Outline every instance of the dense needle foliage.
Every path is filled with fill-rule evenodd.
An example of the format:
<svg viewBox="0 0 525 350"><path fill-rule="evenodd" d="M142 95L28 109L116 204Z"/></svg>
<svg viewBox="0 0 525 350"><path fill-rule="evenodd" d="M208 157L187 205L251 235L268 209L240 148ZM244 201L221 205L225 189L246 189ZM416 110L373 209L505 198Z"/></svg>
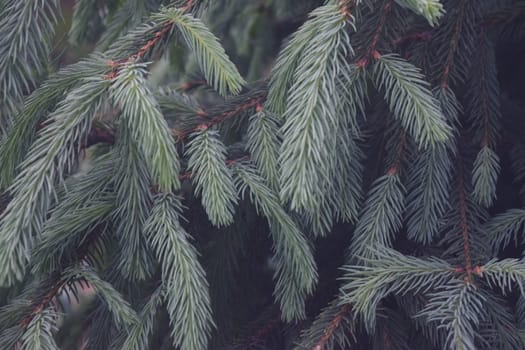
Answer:
<svg viewBox="0 0 525 350"><path fill-rule="evenodd" d="M0 0L0 348L8 350L289 349L329 350L344 349L525 349L525 120L525 4L518 0L75 0Z"/></svg>

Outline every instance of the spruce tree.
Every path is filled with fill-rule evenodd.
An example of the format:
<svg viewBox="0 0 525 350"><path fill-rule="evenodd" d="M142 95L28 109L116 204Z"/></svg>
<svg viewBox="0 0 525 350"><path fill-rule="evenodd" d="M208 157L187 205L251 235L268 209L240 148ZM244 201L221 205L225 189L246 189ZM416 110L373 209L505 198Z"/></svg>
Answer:
<svg viewBox="0 0 525 350"><path fill-rule="evenodd" d="M285 349L333 350L340 349L525 349L525 168L524 113L525 5L520 0L106 0L75 0L72 10L66 0L0 0L0 348L8 350L104 349ZM82 299L79 311L69 311L76 299ZM95 291L92 299L81 298L87 289Z"/></svg>

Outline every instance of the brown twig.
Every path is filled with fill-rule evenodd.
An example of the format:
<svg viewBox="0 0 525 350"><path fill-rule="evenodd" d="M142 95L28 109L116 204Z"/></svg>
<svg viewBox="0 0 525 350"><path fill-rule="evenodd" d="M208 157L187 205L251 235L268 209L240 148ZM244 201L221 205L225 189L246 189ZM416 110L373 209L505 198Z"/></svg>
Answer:
<svg viewBox="0 0 525 350"><path fill-rule="evenodd" d="M280 324L281 322L279 317L278 317L272 319L267 323L263 327L257 331L257 333L247 339L242 346L242 350L249 350L258 344L260 344L262 340L266 339Z"/></svg>
<svg viewBox="0 0 525 350"><path fill-rule="evenodd" d="M26 329L37 314L41 313L53 300L59 293L67 282L60 280L55 283L55 284L47 294L39 301L34 303L32 309L31 313L25 317L21 320L20 325L23 329Z"/></svg>
<svg viewBox="0 0 525 350"><path fill-rule="evenodd" d="M207 117L209 118L198 125L187 130L180 130L172 127L172 134L180 140L184 139L190 134L197 131L209 128L226 120L233 116L241 113L252 108L257 108L262 105L266 98L266 94L249 99L248 101L247 101L236 106L232 109L210 116L208 112L201 110L200 117Z"/></svg>
<svg viewBox="0 0 525 350"><path fill-rule="evenodd" d="M446 62L443 70L443 74L440 86L443 88L447 88L449 84L449 78L451 70L453 65L454 57L457 51L459 43L459 38L462 30L462 26L463 22L462 18L465 12L466 1L462 1L460 5L458 17L456 22L450 44Z"/></svg>
<svg viewBox="0 0 525 350"><path fill-rule="evenodd" d="M349 20L352 16L350 9L350 7L356 6L355 5L355 0L340 0L339 4L339 8L341 12L345 17L345 20Z"/></svg>
<svg viewBox="0 0 525 350"><path fill-rule="evenodd" d="M351 305L346 303L331 321L325 330L323 335L312 349L313 350L323 350L325 346L332 336L335 331L340 325L344 318L351 310Z"/></svg>
<svg viewBox="0 0 525 350"><path fill-rule="evenodd" d="M365 53L361 59L357 63L357 67L363 68L367 66L371 58L378 60L381 56L377 49L377 45L379 41L382 32L385 26L387 18L391 11L392 5L393 0L386 0L381 10L381 16L377 27L373 35L372 40Z"/></svg>
<svg viewBox="0 0 525 350"><path fill-rule="evenodd" d="M429 31L425 31L423 32L419 32L413 33L400 37L399 37L392 42L393 46L397 47L403 44L408 41L425 41L430 40L433 36L433 32Z"/></svg>
<svg viewBox="0 0 525 350"><path fill-rule="evenodd" d="M387 172L388 175L394 175L398 173L401 162L403 155L404 150L406 143L406 131L402 129L401 138L399 142L398 147L396 154L396 157L393 164L389 169Z"/></svg>
<svg viewBox="0 0 525 350"><path fill-rule="evenodd" d="M194 3L194 0L188 0L185 5L182 9L183 13L185 13L189 11L192 7Z"/></svg>
<svg viewBox="0 0 525 350"><path fill-rule="evenodd" d="M109 80L114 79L118 74L121 66L125 65L127 63L141 59L156 46L156 44L168 34L169 34L174 24L173 20L168 20L162 27L159 31L155 32L154 37L148 41L135 53L128 57L117 61L109 60L107 63L111 70L106 76L105 78ZM188 0L182 9L183 14L189 12L194 4L194 0Z"/></svg>
<svg viewBox="0 0 525 350"><path fill-rule="evenodd" d="M116 61L110 60L106 63L112 70L106 74L105 79L111 80L117 77L122 66L130 62L135 61L142 58L151 50L152 50L159 41L164 38L165 35L170 32L173 26L173 21L168 21L161 29L154 34L154 37L141 47L139 49L137 52L126 58Z"/></svg>

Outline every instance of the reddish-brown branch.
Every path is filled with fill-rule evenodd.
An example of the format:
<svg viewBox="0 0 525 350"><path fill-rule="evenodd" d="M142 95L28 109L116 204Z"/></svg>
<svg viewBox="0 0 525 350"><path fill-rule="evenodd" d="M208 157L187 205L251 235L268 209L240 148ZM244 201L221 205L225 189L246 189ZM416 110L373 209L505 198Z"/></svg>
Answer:
<svg viewBox="0 0 525 350"><path fill-rule="evenodd" d="M154 48L156 44L168 34L171 30L173 26L173 21L169 20L171 21L166 22L162 28L154 34L154 37L141 47L139 49L137 52L126 58L117 61L109 60L107 63L111 70L105 77L108 80L114 79L118 76L120 68L127 63L143 58L148 52Z"/></svg>
<svg viewBox="0 0 525 350"><path fill-rule="evenodd" d="M441 84L440 84L442 88L447 88L449 84L449 78L452 67L453 66L454 58L458 48L460 35L462 30L463 16L465 12L465 8L466 2L462 1L460 5L459 13L451 40L448 53L446 62L443 70L443 74Z"/></svg>
<svg viewBox="0 0 525 350"><path fill-rule="evenodd" d="M458 163L458 177L457 181L459 197L459 203L460 225L461 232L463 241L464 251L464 255L465 263L464 270L467 275L466 279L468 283L472 283L472 272L471 253L469 231L470 231L467 218L467 203L466 199L463 169L462 159L459 154L457 159Z"/></svg>
<svg viewBox="0 0 525 350"><path fill-rule="evenodd" d="M392 5L393 0L386 0L381 10L381 16L377 27L374 33L371 41L363 57L357 62L357 66L363 68L367 66L371 58L378 60L381 56L377 49L377 45L379 41L382 32L385 26L387 18L391 11Z"/></svg>
<svg viewBox="0 0 525 350"><path fill-rule="evenodd" d="M195 1L196 0L188 0L185 5L182 9L182 12L185 13L191 10L192 7Z"/></svg>
<svg viewBox="0 0 525 350"><path fill-rule="evenodd" d="M401 138L399 142L398 147L396 154L396 157L393 164L389 169L387 172L388 175L394 175L398 173L401 162L403 155L404 150L406 143L406 134L405 130L403 130L401 136Z"/></svg>
<svg viewBox="0 0 525 350"><path fill-rule="evenodd" d="M42 299L35 303L32 309L32 312L21 320L20 325L25 330L37 314L41 313L53 300L59 293L65 285L65 281L59 279L51 289Z"/></svg>
<svg viewBox="0 0 525 350"><path fill-rule="evenodd" d="M200 130L204 130L238 114L252 108L259 112L263 109L263 104L266 98L266 94L263 94L238 105L231 109L212 116L209 112L199 108L196 113L197 116L204 119L201 123L194 127L187 130L180 130L173 128L171 130L173 135L180 140L182 140L192 133ZM82 148L87 148L98 143L104 143L113 144L115 141L115 130L94 126L91 130Z"/></svg>
<svg viewBox="0 0 525 350"><path fill-rule="evenodd" d="M113 144L115 140L115 131L111 129L94 126L90 131L87 138L82 146L83 149L91 146L98 143L104 143Z"/></svg>
<svg viewBox="0 0 525 350"><path fill-rule="evenodd" d="M226 160L226 165L230 166L235 164L239 162L245 161L250 159L250 156L248 155L244 155L246 156L238 157L240 158L230 159Z"/></svg>
<svg viewBox="0 0 525 350"><path fill-rule="evenodd" d="M351 6L352 8L355 4L355 0L340 0L339 4L339 8L341 12L345 17L345 20L347 20L351 18L352 16L350 9Z"/></svg>
<svg viewBox="0 0 525 350"><path fill-rule="evenodd" d="M253 98L243 103L236 106L232 110L225 111L213 116L197 126L192 128L188 130L180 130L173 128L171 133L180 140L182 140L192 133L200 130L205 129L220 123L233 116L250 109L261 105L266 99L266 95L262 95ZM198 116L203 117L209 116L208 112L202 111Z"/></svg>
<svg viewBox="0 0 525 350"><path fill-rule="evenodd" d="M264 325L264 327L258 330L257 333L247 339L244 343L242 349L244 350L248 350L261 343L265 339L279 326L281 322L279 317L271 319L268 323Z"/></svg>
<svg viewBox="0 0 525 350"><path fill-rule="evenodd" d="M340 325L344 318L351 310L351 304L345 304L342 308L331 321L325 330L323 335L312 349L313 350L323 350L325 346L332 336L335 331Z"/></svg>
<svg viewBox="0 0 525 350"><path fill-rule="evenodd" d="M434 34L430 31L427 31L423 32L419 32L413 33L400 37L399 37L392 42L393 46L397 47L405 43L405 42L416 41L426 41L431 39L433 35Z"/></svg>
<svg viewBox="0 0 525 350"><path fill-rule="evenodd" d="M108 60L108 65L112 68L111 72L106 75L106 79L113 79L118 75L119 67L133 60L141 59L151 50L155 47L155 45L169 33L173 27L174 21L169 19L159 31L155 32L154 37L145 44L134 54L128 57L121 60L116 61ZM183 13L190 11L194 3L194 0L188 0L182 10Z"/></svg>
<svg viewBox="0 0 525 350"><path fill-rule="evenodd" d="M200 79L199 80L195 80L182 83L181 86L182 90L186 91L186 92L194 89L201 86L207 85L207 84L206 80Z"/></svg>
<svg viewBox="0 0 525 350"><path fill-rule="evenodd" d="M478 276L481 276L483 272L483 267L478 265L476 266L472 269L472 271L473 273Z"/></svg>
<svg viewBox="0 0 525 350"><path fill-rule="evenodd" d="M114 79L118 74L120 67L128 62L143 58L154 46L170 32L174 24L174 20L168 20L164 25L159 31L155 32L154 37L141 47L137 52L126 58L117 61L109 60L107 63L111 70L108 74L104 77L109 80ZM188 0L182 9L181 9L184 14L190 11L194 4L195 0Z"/></svg>

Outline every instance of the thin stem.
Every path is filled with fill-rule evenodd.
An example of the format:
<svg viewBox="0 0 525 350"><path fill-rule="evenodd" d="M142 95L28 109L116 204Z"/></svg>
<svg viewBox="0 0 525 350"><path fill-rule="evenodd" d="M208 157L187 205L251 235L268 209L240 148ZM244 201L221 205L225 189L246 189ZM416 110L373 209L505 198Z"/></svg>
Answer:
<svg viewBox="0 0 525 350"><path fill-rule="evenodd" d="M355 6L355 0L340 0L339 5L339 6L341 13L345 15L345 20L347 20L351 18L352 16L350 9L351 7Z"/></svg>
<svg viewBox="0 0 525 350"><path fill-rule="evenodd" d="M323 350L325 346L332 336L335 331L340 325L344 318L351 310L351 305L346 303L331 321L325 330L323 335L312 349L313 350Z"/></svg>
<svg viewBox="0 0 525 350"><path fill-rule="evenodd" d="M392 5L393 0L386 0L381 10L381 14L376 30L375 30L371 41L363 57L358 61L357 66L363 68L367 66L371 58L377 60L381 56L377 50L377 45L379 41L382 32L385 26L387 18L391 11Z"/></svg>
<svg viewBox="0 0 525 350"><path fill-rule="evenodd" d="M388 175L394 175L398 173L401 162L403 155L404 150L406 143L406 131L402 129L402 133L401 136L396 154L396 157L393 164L389 169L387 172Z"/></svg>
<svg viewBox="0 0 525 350"><path fill-rule="evenodd" d="M172 128L172 134L180 140L182 141L184 139L190 134L197 131L211 127L245 111L258 106L262 104L266 99L266 93L257 96L252 98L245 102L240 104L229 110L219 113L215 115L209 115L205 110L201 110L198 116L207 119L195 127L185 130L181 130Z"/></svg>
<svg viewBox="0 0 525 350"><path fill-rule="evenodd" d="M130 62L138 59L142 59L150 50L154 48L156 44L168 34L170 33L173 26L173 21L170 20L166 22L162 28L154 34L154 37L141 47L137 52L126 58L117 61L109 60L107 63L111 70L105 77L108 81L117 77L122 66Z"/></svg>
<svg viewBox="0 0 525 350"><path fill-rule="evenodd" d="M257 331L257 333L250 337L245 341L243 345L242 350L247 350L252 349L257 346L261 344L261 341L267 338L281 323L280 319L281 318L277 317L272 319L267 323L262 328Z"/></svg>
<svg viewBox="0 0 525 350"><path fill-rule="evenodd" d="M23 329L26 329L37 314L41 313L53 300L62 290L66 283L66 281L62 280L58 280L48 293L39 301L35 303L30 314L25 317L21 320L20 325Z"/></svg>
<svg viewBox="0 0 525 350"><path fill-rule="evenodd" d="M454 61L454 57L457 51L459 43L459 38L462 30L463 20L464 12L465 14L466 1L462 1L460 5L459 12L456 22L454 32L452 36L450 44L446 62L443 70L443 74L441 84L440 84L442 88L447 88L449 84L449 80L450 72L452 68Z"/></svg>

